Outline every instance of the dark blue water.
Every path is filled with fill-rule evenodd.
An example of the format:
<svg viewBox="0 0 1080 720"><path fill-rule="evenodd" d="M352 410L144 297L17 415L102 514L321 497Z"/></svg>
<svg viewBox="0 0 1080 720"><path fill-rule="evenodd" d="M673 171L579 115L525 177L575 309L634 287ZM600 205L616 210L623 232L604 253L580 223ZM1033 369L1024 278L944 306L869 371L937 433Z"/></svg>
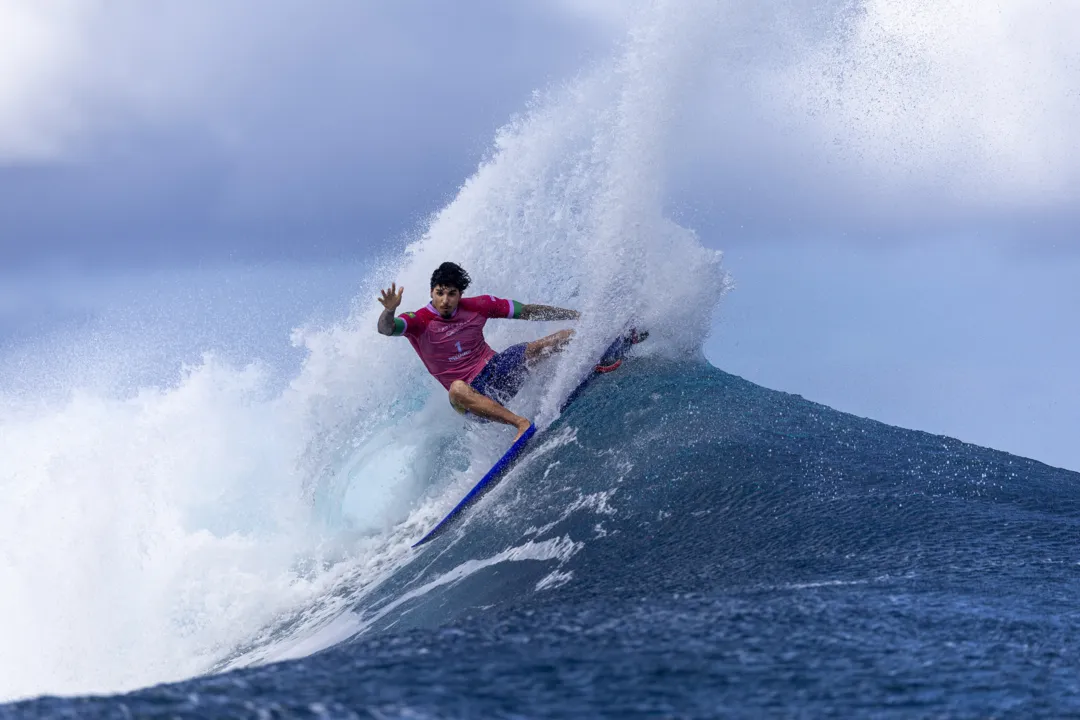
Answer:
<svg viewBox="0 0 1080 720"><path fill-rule="evenodd" d="M548 439L455 529L425 547L354 608L367 631L314 656L106 698L33 700L0 708L0 717L358 717L362 718L589 717L1057 717L1080 714L1080 475L940 436L895 428L759 387L706 365L639 359L593 382L547 433Z"/></svg>

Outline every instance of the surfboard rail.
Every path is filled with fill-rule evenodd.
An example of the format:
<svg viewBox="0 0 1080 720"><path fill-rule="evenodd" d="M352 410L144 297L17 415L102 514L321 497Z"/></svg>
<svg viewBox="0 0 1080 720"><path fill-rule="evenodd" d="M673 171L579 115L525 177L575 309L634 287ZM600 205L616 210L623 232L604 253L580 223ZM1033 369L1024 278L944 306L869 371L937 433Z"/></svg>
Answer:
<svg viewBox="0 0 1080 720"><path fill-rule="evenodd" d="M428 542L442 533L453 521L460 514L479 499L497 484L498 480L511 469L516 461L523 453L526 446L537 430L533 423L521 437L516 440L507 451L458 504L430 531L411 547L415 548Z"/></svg>

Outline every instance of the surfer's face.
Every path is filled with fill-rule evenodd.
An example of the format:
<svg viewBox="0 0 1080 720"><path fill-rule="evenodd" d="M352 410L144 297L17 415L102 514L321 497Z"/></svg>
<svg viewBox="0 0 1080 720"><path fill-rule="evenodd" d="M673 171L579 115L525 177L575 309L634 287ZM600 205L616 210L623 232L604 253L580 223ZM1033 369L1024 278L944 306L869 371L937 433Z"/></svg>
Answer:
<svg viewBox="0 0 1080 720"><path fill-rule="evenodd" d="M441 285L436 285L431 291L431 296L432 304L442 317L449 318L453 315L457 308L461 298L461 291L453 287Z"/></svg>

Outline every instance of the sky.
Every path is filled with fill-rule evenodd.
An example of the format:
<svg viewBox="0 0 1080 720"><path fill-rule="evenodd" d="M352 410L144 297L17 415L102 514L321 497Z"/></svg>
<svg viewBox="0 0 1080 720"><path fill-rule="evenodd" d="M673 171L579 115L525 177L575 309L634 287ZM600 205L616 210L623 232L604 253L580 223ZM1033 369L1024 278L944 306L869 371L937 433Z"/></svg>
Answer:
<svg viewBox="0 0 1080 720"><path fill-rule="evenodd" d="M765 6L745 0L725 2L690 78L695 91L672 110L666 185L671 215L725 255L736 288L722 303L705 353L716 365L760 383L888 422L951 435L1080 470L1078 382L1080 231L1080 5L1019 0L786 0ZM535 92L561 83L608 57L634 17L623 0L470 0L457 3L325 0L314 6L274 0L196 1L0 0L0 284L0 314L23 316L42 304L13 298L29 279L68 271L88 276L260 262L355 263L398 246L452 197L491 147L496 130L525 109Z"/></svg>
<svg viewBox="0 0 1080 720"><path fill-rule="evenodd" d="M573 74L598 50L593 23L541 3L321 2L316 13L287 2L101 2L0 2L0 160L0 225L7 265L69 264L101 266L274 258L313 259L358 255L374 245L391 243L449 200L489 146L495 130L523 108L534 90Z"/></svg>

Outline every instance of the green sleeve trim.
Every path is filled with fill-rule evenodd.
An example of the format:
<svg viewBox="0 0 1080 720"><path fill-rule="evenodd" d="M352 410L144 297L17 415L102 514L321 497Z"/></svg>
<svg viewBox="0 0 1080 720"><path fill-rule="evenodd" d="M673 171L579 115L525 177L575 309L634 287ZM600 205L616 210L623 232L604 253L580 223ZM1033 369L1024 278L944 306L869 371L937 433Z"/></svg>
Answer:
<svg viewBox="0 0 1080 720"><path fill-rule="evenodd" d="M394 325L393 329L392 336L399 336L404 334L406 329L406 324L404 320L396 317L394 320Z"/></svg>
<svg viewBox="0 0 1080 720"><path fill-rule="evenodd" d="M513 309L511 317L513 319L520 319L524 309L524 304L523 304L515 300L512 301Z"/></svg>

